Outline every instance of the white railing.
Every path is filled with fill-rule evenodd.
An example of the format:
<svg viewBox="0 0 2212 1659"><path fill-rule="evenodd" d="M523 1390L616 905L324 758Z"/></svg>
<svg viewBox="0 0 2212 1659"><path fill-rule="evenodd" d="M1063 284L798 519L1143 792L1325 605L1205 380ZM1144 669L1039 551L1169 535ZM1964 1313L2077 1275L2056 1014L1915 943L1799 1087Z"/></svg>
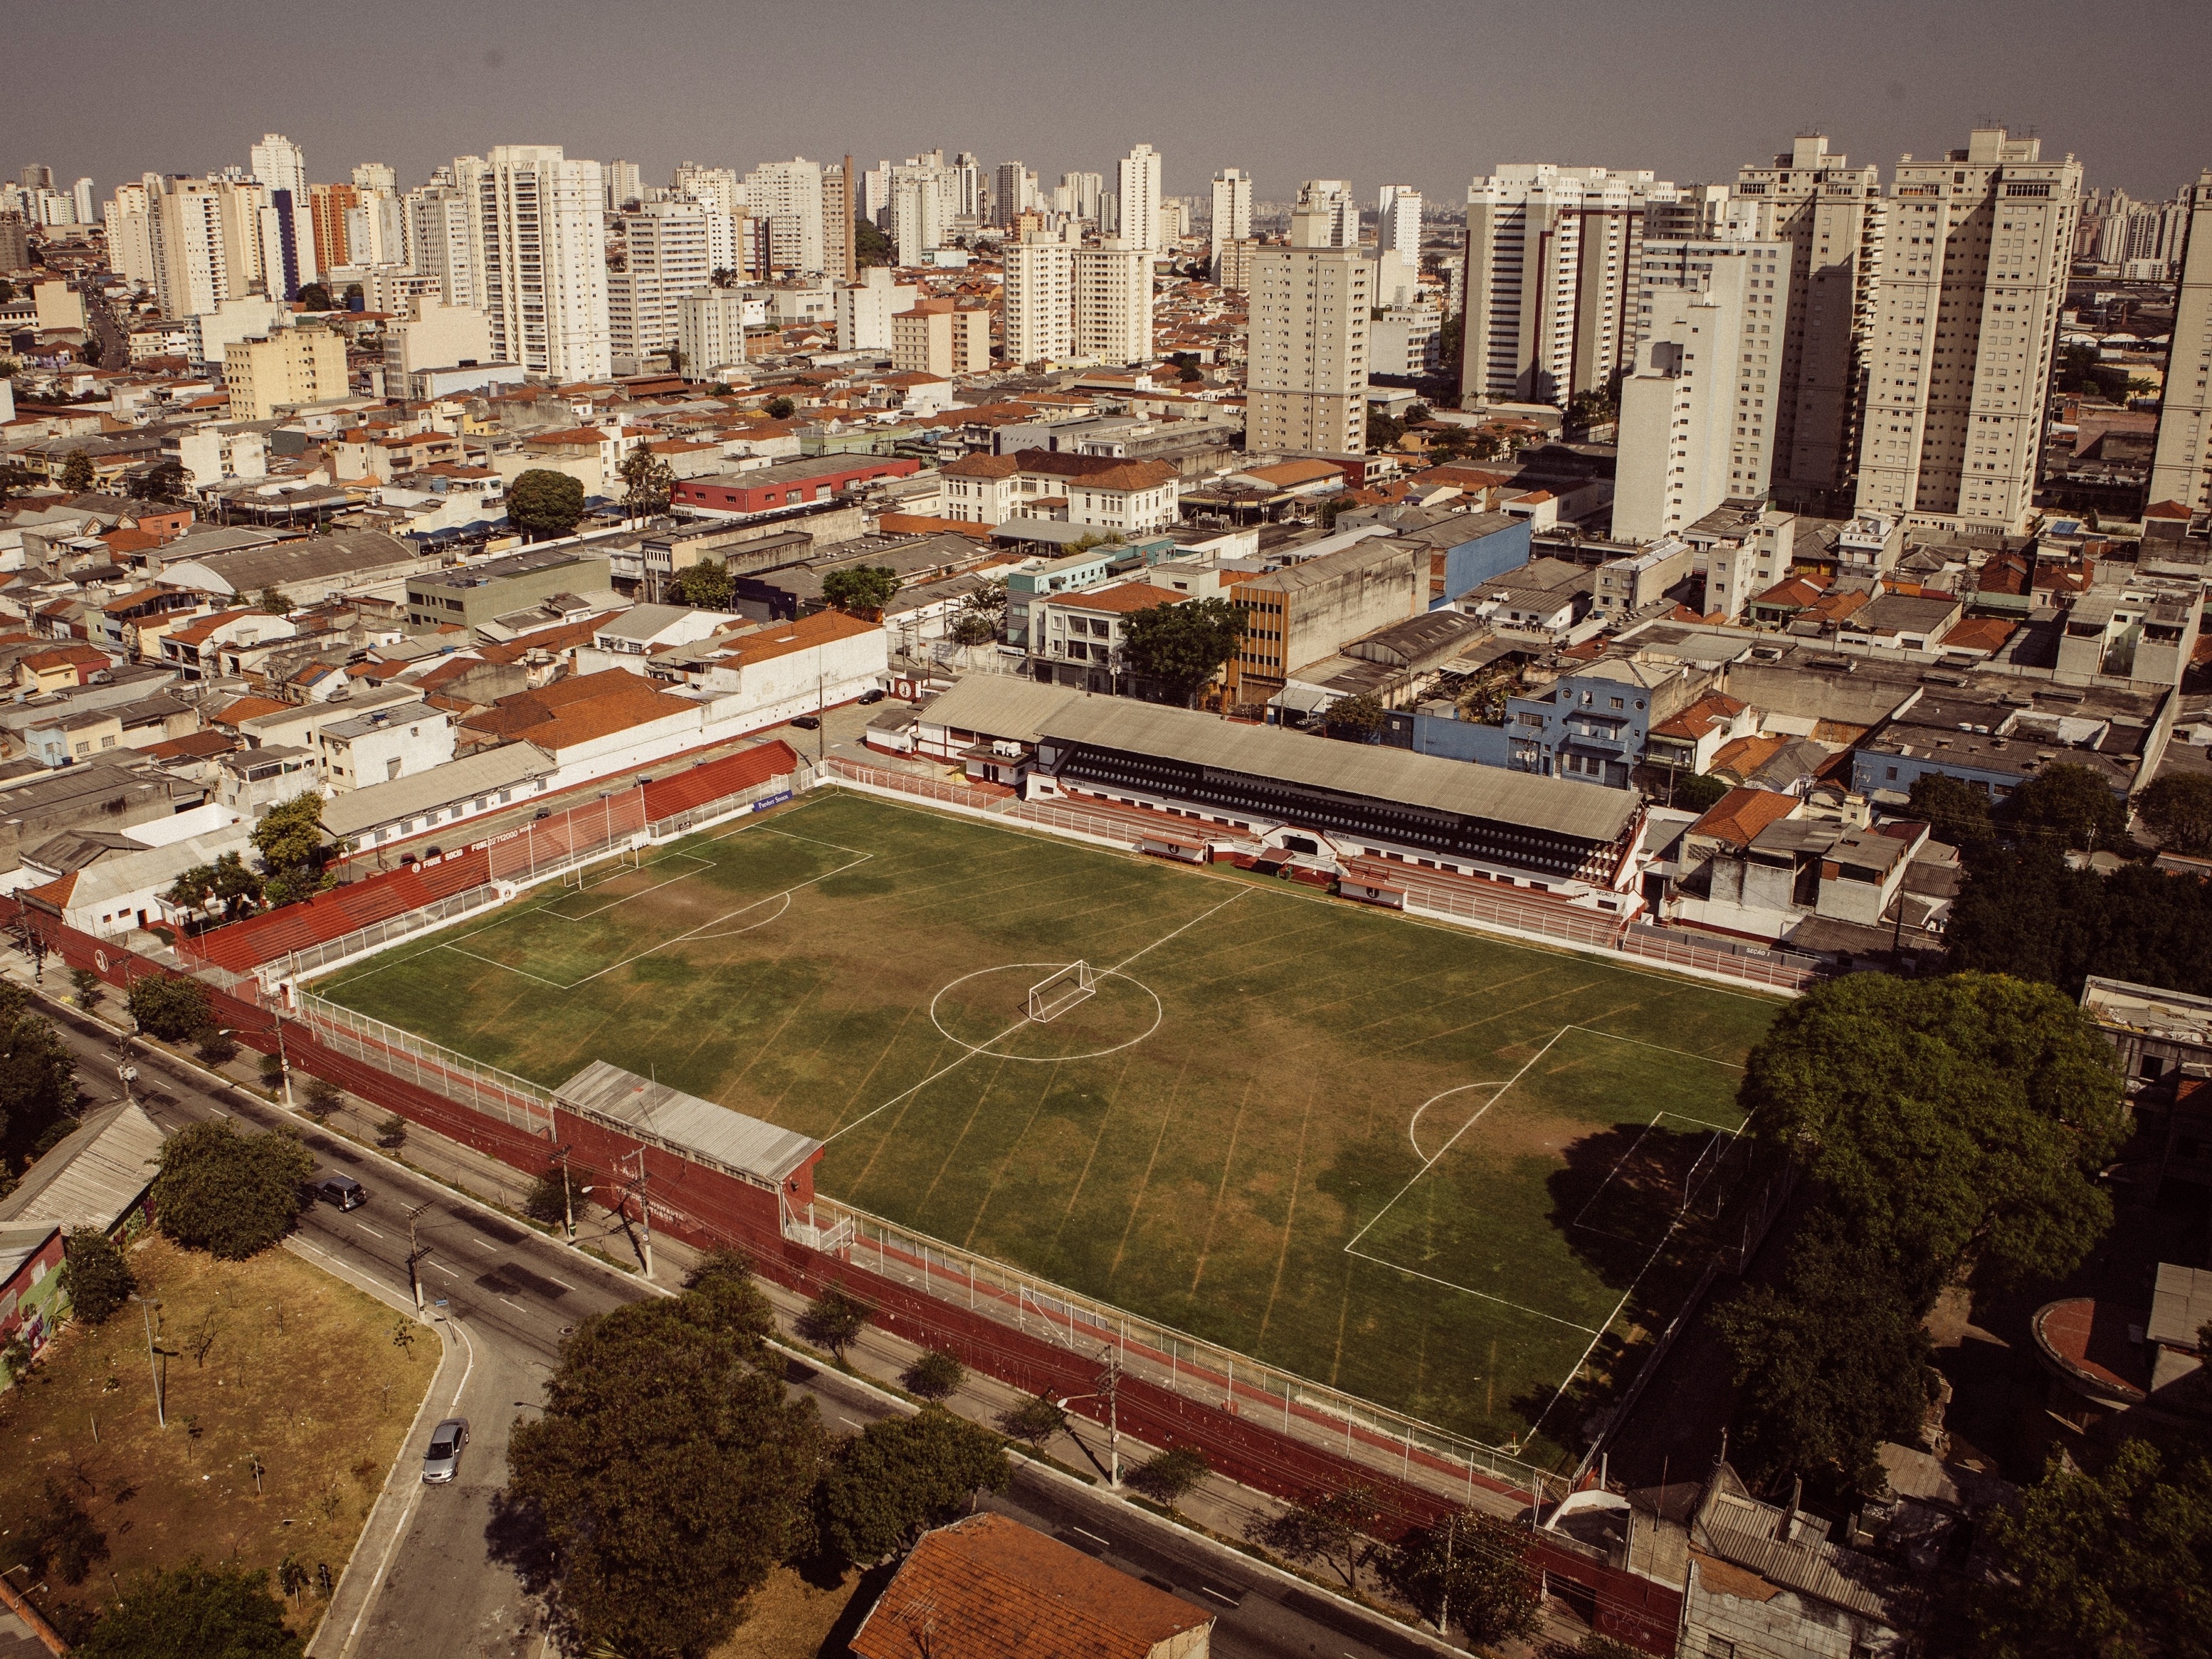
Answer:
<svg viewBox="0 0 2212 1659"><path fill-rule="evenodd" d="M1044 829L1063 830L1128 846L1137 846L1144 835L1144 826L1127 820L1048 803L1023 801L1010 804L1004 814L1011 820L1030 823Z"/></svg>
<svg viewBox="0 0 2212 1659"><path fill-rule="evenodd" d="M657 844L701 830L760 809L762 802L772 803L804 791L811 769L803 764L796 772L770 779L647 824L646 831L648 840Z"/></svg>
<svg viewBox="0 0 2212 1659"><path fill-rule="evenodd" d="M1004 798L995 798L975 787L866 765L835 755L827 757L824 769L830 776L878 788L964 806L975 811L997 811L1004 804Z"/></svg>
<svg viewBox="0 0 2212 1659"><path fill-rule="evenodd" d="M1618 947L1623 953L1674 966L1686 967L1780 989L1802 990L1820 976L1821 969L1814 959L1794 953L1752 954L1731 951L1723 947L1703 945L1686 939L1657 939L1642 932L1626 934Z"/></svg>
<svg viewBox="0 0 2212 1659"><path fill-rule="evenodd" d="M1394 884L1402 887L1407 908L1505 927L1601 950L1616 948L1620 922L1574 913L1559 905L1435 887L1408 880L1395 868L1388 872Z"/></svg>
<svg viewBox="0 0 2212 1659"><path fill-rule="evenodd" d="M279 962L264 965L260 971L266 979L276 980L308 976L380 949L388 944L495 903L501 901L501 892L498 886L487 883L370 925L350 933L291 953Z"/></svg>
<svg viewBox="0 0 2212 1659"><path fill-rule="evenodd" d="M553 1127L551 1097L538 1085L397 1027L305 992L296 992L295 1015L319 1041L392 1075L534 1134L550 1135Z"/></svg>

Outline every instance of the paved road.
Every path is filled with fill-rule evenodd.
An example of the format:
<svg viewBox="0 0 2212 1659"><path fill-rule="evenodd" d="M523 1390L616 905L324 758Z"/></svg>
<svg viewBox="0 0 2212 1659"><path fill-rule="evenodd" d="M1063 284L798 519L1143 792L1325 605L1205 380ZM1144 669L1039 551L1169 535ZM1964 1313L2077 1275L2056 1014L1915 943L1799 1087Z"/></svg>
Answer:
<svg viewBox="0 0 2212 1659"><path fill-rule="evenodd" d="M348 1214L319 1204L304 1214L295 1243L311 1256L399 1296L407 1292L408 1209L423 1206L416 1232L431 1251L422 1274L427 1297L442 1303L460 1364L449 1366L405 1451L392 1492L406 1509L398 1529L372 1521L368 1543L339 1587L333 1612L312 1650L318 1659L380 1659L423 1654L514 1659L540 1652L544 1617L510 1569L492 1559L488 1535L494 1493L504 1484L506 1439L518 1411L539 1405L562 1337L579 1321L647 1292L542 1236L479 1209L437 1184L331 1134L297 1123L323 1170L350 1173L371 1191L370 1203ZM1265 1571L1244 1558L1035 1466L1019 1462L1012 1489L991 1505L1217 1614L1213 1650L1231 1659L1404 1659L1436 1654L1437 1646ZM137 1096L166 1128L221 1113L263 1127L294 1119L243 1091L216 1089L168 1055L139 1053ZM833 1429L864 1423L900 1408L864 1386L793 1360L786 1379L811 1398ZM114 1034L72 1010L49 1009L80 1063L80 1082L98 1100L118 1098ZM450 1412L470 1419L473 1437L456 1483L425 1488L409 1472L433 1422Z"/></svg>

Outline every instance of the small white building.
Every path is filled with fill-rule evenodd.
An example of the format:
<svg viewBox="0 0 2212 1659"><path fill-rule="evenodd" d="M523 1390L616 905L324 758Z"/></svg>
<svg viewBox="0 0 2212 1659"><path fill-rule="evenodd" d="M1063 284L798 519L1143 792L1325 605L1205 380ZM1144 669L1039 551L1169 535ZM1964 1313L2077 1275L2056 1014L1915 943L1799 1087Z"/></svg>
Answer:
<svg viewBox="0 0 2212 1659"><path fill-rule="evenodd" d="M373 709L324 725L315 733L315 750L327 787L335 793L421 774L453 759L455 750L455 736L450 714L422 702Z"/></svg>

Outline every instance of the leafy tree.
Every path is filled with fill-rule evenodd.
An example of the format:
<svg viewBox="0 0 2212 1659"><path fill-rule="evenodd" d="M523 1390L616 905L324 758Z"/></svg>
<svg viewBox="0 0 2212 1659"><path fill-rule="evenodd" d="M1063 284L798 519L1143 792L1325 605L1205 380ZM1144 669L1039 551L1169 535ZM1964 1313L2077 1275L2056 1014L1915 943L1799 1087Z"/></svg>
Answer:
<svg viewBox="0 0 2212 1659"><path fill-rule="evenodd" d="M967 647L981 647L994 642L998 635L997 627L988 614L978 611L963 611L954 617L947 629L946 638L954 645Z"/></svg>
<svg viewBox="0 0 2212 1659"><path fill-rule="evenodd" d="M967 593L962 603L963 611L969 611L1002 619L1007 607L1009 589L1004 578L981 578L977 587Z"/></svg>
<svg viewBox="0 0 2212 1659"><path fill-rule="evenodd" d="M1669 805L1680 809L1703 813L1723 799L1732 787L1726 781L1706 774L1690 774L1671 779L1669 788Z"/></svg>
<svg viewBox="0 0 2212 1659"><path fill-rule="evenodd" d="M0 1144L33 1147L67 1116L75 1097L76 1062L47 1020L33 1012L30 989L11 980L0 980ZM0 1161L0 1180L7 1176L7 1164Z"/></svg>
<svg viewBox="0 0 2212 1659"><path fill-rule="evenodd" d="M2055 1462L2015 1511L1996 1511L1989 1523L2001 1576L1976 1588L1968 1610L1977 1651L1993 1659L2075 1659L2075 1656L2203 1656L2212 1651L2212 1465L2199 1451L2172 1467L2143 1439L2129 1439L2100 1476Z"/></svg>
<svg viewBox="0 0 2212 1659"><path fill-rule="evenodd" d="M211 1026L203 1031L197 1041L195 1051L198 1058L205 1065L218 1068L230 1063L239 1053L239 1045L231 1036L218 1028Z"/></svg>
<svg viewBox="0 0 2212 1659"><path fill-rule="evenodd" d="M1358 742L1372 742L1382 729L1388 712L1380 699L1372 694L1364 692L1339 699L1324 711L1323 718L1331 735Z"/></svg>
<svg viewBox="0 0 2212 1659"><path fill-rule="evenodd" d="M270 808L257 823L249 837L264 866L264 895L271 904L281 905L309 897L326 884L323 877L324 841L319 813L323 798L319 791L311 788Z"/></svg>
<svg viewBox="0 0 2212 1659"><path fill-rule="evenodd" d="M1366 428L1366 448L1369 453L1376 453L1394 447L1403 435L1406 423L1401 419L1371 406L1367 414Z"/></svg>
<svg viewBox="0 0 2212 1659"><path fill-rule="evenodd" d="M326 312L335 309L328 288L321 283L311 283L302 286L298 295L298 302L301 308L309 312Z"/></svg>
<svg viewBox="0 0 2212 1659"><path fill-rule="evenodd" d="M104 994L105 982L98 973L89 968L78 968L71 971L70 977L79 1006L88 1010L95 1007Z"/></svg>
<svg viewBox="0 0 2212 1659"><path fill-rule="evenodd" d="M2186 854L2199 855L2212 852L2212 775L2189 772L2167 774L2156 779L2136 799L2136 811L2162 847Z"/></svg>
<svg viewBox="0 0 2212 1659"><path fill-rule="evenodd" d="M999 1437L933 1404L915 1416L882 1419L840 1444L821 1480L821 1540L836 1556L858 1565L867 1566L910 1546L927 1528L945 1524L969 1507L977 1491L1004 1492L1011 1481L1011 1468Z"/></svg>
<svg viewBox="0 0 2212 1659"><path fill-rule="evenodd" d="M1385 1519L1370 1488L1356 1484L1310 1495L1277 1515L1256 1516L1244 1529L1247 1540L1300 1565L1319 1563L1335 1573L1348 1589L1357 1590L1359 1574L1385 1547L1377 1535Z"/></svg>
<svg viewBox="0 0 2212 1659"><path fill-rule="evenodd" d="M734 579L722 560L702 557L675 575L674 595L684 605L711 611L726 611L734 593Z"/></svg>
<svg viewBox="0 0 2212 1659"><path fill-rule="evenodd" d="M1193 1448L1183 1447L1163 1451L1131 1474L1130 1483L1139 1492L1161 1504L1172 1507L1210 1474L1210 1464L1202 1453Z"/></svg>
<svg viewBox="0 0 2212 1659"><path fill-rule="evenodd" d="M70 1296L74 1316L89 1325L100 1325L122 1307L137 1287L135 1277L123 1252L99 1228L72 1228L66 1241L63 1285Z"/></svg>
<svg viewBox="0 0 2212 1659"><path fill-rule="evenodd" d="M246 866L240 854L234 852L221 854L212 865L193 866L182 872L163 897L171 904L190 915L198 915L211 905L219 906L222 920L233 920L263 900L267 888L264 877Z"/></svg>
<svg viewBox="0 0 2212 1659"><path fill-rule="evenodd" d="M1852 1231L1925 1306L1944 1283L1974 1264L2002 1284L2063 1276L2078 1264L2111 1222L2111 1201L2094 1177L2125 1137L2126 1118L2111 1047L2075 1004L2046 986L1965 972L1928 982L1860 974L1821 985L1784 1009L1750 1057L1739 1098L1765 1142L1802 1162L1823 1203L1851 1220Z"/></svg>
<svg viewBox="0 0 2212 1659"><path fill-rule="evenodd" d="M829 1351L842 1367L846 1362L846 1350L854 1343L873 1315L874 1310L847 1294L841 1287L830 1285L812 1300L794 1322L796 1330L804 1340Z"/></svg>
<svg viewBox="0 0 2212 1659"><path fill-rule="evenodd" d="M267 614L282 617L289 616L292 609L290 603L277 587L272 585L263 588L257 600L258 609Z"/></svg>
<svg viewBox="0 0 2212 1659"><path fill-rule="evenodd" d="M1928 823L1934 840L1962 848L1987 841L1994 832L1987 792L1938 773L1928 772L1914 781L1909 799L1912 814Z"/></svg>
<svg viewBox="0 0 2212 1659"><path fill-rule="evenodd" d="M856 216L854 228L855 265L862 269L875 265L888 265L895 263L896 249L889 236L872 221L864 216Z"/></svg>
<svg viewBox="0 0 2212 1659"><path fill-rule="evenodd" d="M1221 597L1210 597L1159 605L1131 613L1123 619L1124 659L1136 675L1158 683L1170 700L1188 708L1201 688L1211 682L1237 653L1248 629L1248 613Z"/></svg>
<svg viewBox="0 0 2212 1659"><path fill-rule="evenodd" d="M301 1659L303 1639L286 1627L283 1604L269 1592L267 1571L209 1568L196 1558L183 1567L143 1575L133 1581L119 1601L105 1610L88 1638L70 1650L81 1659Z"/></svg>
<svg viewBox="0 0 2212 1659"><path fill-rule="evenodd" d="M346 284L343 295L347 309L357 308L366 300L364 286L358 283Z"/></svg>
<svg viewBox="0 0 2212 1659"><path fill-rule="evenodd" d="M1565 427L1570 429L1579 430L1614 420L1618 415L1618 405L1605 393L1592 390L1576 392L1570 399L1565 416Z"/></svg>
<svg viewBox="0 0 2212 1659"><path fill-rule="evenodd" d="M222 1260L243 1260L276 1243L293 1225L301 1206L300 1189L313 1169L313 1158L291 1133L280 1129L260 1133L242 1133L225 1117L190 1124L165 1140L158 1156L159 1168L151 1191L157 1223L164 1233L185 1247L207 1250Z"/></svg>
<svg viewBox="0 0 2212 1659"><path fill-rule="evenodd" d="M43 477L18 464L9 462L0 462L0 502L3 502L18 491L43 485L46 481ZM10 360L0 359L0 370L3 370ZM0 374L0 379L7 378L4 374Z"/></svg>
<svg viewBox="0 0 2212 1659"><path fill-rule="evenodd" d="M2069 848L2087 851L2126 841L2126 809L2100 772L2076 763L2061 763L2048 766L2019 787L2007 804L2006 819L2019 831L2044 833L2057 836Z"/></svg>
<svg viewBox="0 0 2212 1659"><path fill-rule="evenodd" d="M539 1173L525 1195L520 1206L524 1214L531 1218L549 1224L564 1224L572 1201L571 1190L565 1180L562 1166L554 1163Z"/></svg>
<svg viewBox="0 0 2212 1659"><path fill-rule="evenodd" d="M823 598L829 605L848 612L879 611L898 591L901 582L896 572L887 567L862 565L831 570L823 579Z"/></svg>
<svg viewBox="0 0 2212 1659"><path fill-rule="evenodd" d="M716 267L710 276L711 286L718 289L728 289L738 286L738 273L729 267Z"/></svg>
<svg viewBox="0 0 2212 1659"><path fill-rule="evenodd" d="M188 482L185 470L180 460L167 459L157 464L140 475L135 482L131 494L139 499L155 501L172 501L185 493Z"/></svg>
<svg viewBox="0 0 2212 1659"><path fill-rule="evenodd" d="M585 493L580 481L567 474L535 467L521 473L508 489L507 498L507 517L531 541L563 538L574 532L584 512Z"/></svg>
<svg viewBox="0 0 2212 1659"><path fill-rule="evenodd" d="M212 1024L207 986L198 980L150 973L131 981L125 1003L137 1027L146 1033L166 1042L191 1041Z"/></svg>
<svg viewBox="0 0 2212 1659"><path fill-rule="evenodd" d="M94 463L88 453L81 449L71 453L64 465L59 481L63 489L73 494L85 493L93 489L96 481L96 472Z"/></svg>
<svg viewBox="0 0 2212 1659"><path fill-rule="evenodd" d="M627 487L624 501L630 516L651 516L665 511L677 481L672 467L641 444L623 459L618 471Z"/></svg>
<svg viewBox="0 0 2212 1659"><path fill-rule="evenodd" d="M1455 1623L1479 1649L1533 1637L1542 1626L1540 1574L1528 1560L1531 1535L1528 1530L1468 1507L1412 1533L1383 1556L1383 1574L1394 1589L1443 1634Z"/></svg>
<svg viewBox="0 0 2212 1659"><path fill-rule="evenodd" d="M804 1535L822 1437L811 1400L789 1401L762 1340L770 1321L758 1291L725 1272L677 1298L628 1304L580 1325L565 1344L540 1417L517 1422L510 1442L508 1500L541 1523L551 1554L561 1612L580 1651L601 1642L622 1654L697 1654L724 1640L741 1617L741 1603Z"/></svg>
<svg viewBox="0 0 2212 1659"><path fill-rule="evenodd" d="M774 421L787 421L795 412L796 405L793 399L787 396L779 395L769 399L765 405L765 411Z"/></svg>
<svg viewBox="0 0 2212 1659"><path fill-rule="evenodd" d="M939 1401L957 1391L964 1381L966 1371L956 1356L944 1350L931 1350L918 1357L901 1376L902 1385L909 1392L930 1401Z"/></svg>
<svg viewBox="0 0 2212 1659"><path fill-rule="evenodd" d="M377 1137L379 1146L395 1153L403 1148L411 1127L410 1121L402 1115L392 1113L377 1124Z"/></svg>
<svg viewBox="0 0 2212 1659"><path fill-rule="evenodd" d="M44 1484L44 1505L24 1523L18 1547L23 1559L35 1565L36 1571L50 1572L71 1586L82 1583L93 1567L111 1554L107 1539L88 1515L76 1494L61 1478L48 1474Z"/></svg>
<svg viewBox="0 0 2212 1659"><path fill-rule="evenodd" d="M1039 1449L1061 1430L1066 1422L1067 1413L1048 1398L1038 1394L1001 1413L997 1425L1006 1436Z"/></svg>
<svg viewBox="0 0 2212 1659"><path fill-rule="evenodd" d="M319 1124L325 1123L343 1103L343 1092L333 1084L319 1077L310 1077L306 1088L304 1109L307 1115Z"/></svg>

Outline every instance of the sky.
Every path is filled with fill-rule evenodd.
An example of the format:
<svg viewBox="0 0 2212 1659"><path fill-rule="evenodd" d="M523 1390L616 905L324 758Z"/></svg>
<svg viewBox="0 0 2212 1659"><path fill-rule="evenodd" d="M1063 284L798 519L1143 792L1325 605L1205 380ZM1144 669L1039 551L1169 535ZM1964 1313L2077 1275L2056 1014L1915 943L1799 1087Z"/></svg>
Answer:
<svg viewBox="0 0 2212 1659"><path fill-rule="evenodd" d="M2212 4L2204 0L2103 0L2103 3L1759 0L1560 0L1541 4L1456 0L955 0L759 4L754 0L389 0L373 9L206 0L78 0L15 15L7 31L14 64L71 67L54 88L0 106L0 178L43 161L64 185L89 174L103 198L119 179L243 165L263 131L283 131L304 147L312 179L343 180L358 161L388 161L410 185L441 161L503 143L559 143L573 156L635 160L653 184L684 160L738 167L795 155L871 164L934 148L1024 161L1048 187L1066 171L1103 172L1139 141L1164 154L1165 193L1202 196L1217 168L1244 167L1262 199L1286 200L1304 177L1350 178L1364 198L1390 181L1458 205L1470 179L1508 161L1648 168L1677 182L1729 180L1742 162L1766 162L1799 131L1823 131L1856 163L1943 152L1989 117L2083 161L2087 184L2161 199L2212 164Z"/></svg>

